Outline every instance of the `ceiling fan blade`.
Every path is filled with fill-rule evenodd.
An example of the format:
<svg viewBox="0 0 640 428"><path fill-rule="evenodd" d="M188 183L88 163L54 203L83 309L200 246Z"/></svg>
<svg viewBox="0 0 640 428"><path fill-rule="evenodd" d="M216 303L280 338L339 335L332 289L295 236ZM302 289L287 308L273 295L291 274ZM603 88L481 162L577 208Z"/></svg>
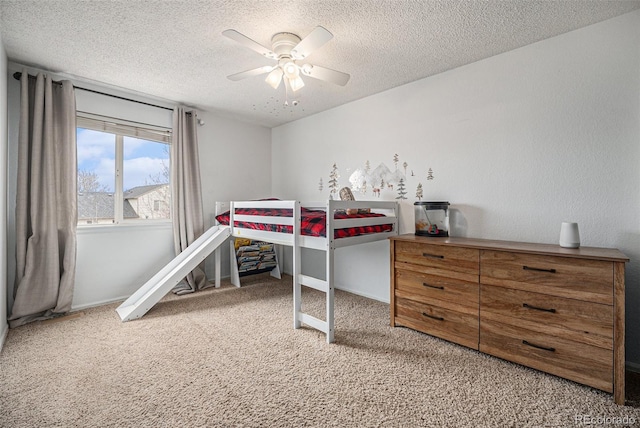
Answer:
<svg viewBox="0 0 640 428"><path fill-rule="evenodd" d="M309 64L304 64L300 69L303 74L310 77L321 80L326 81L342 86L346 85L350 78L349 74L326 68Z"/></svg>
<svg viewBox="0 0 640 428"><path fill-rule="evenodd" d="M222 36L223 35L241 44L246 47L255 51L268 58L277 59L277 55L272 51L237 31L232 29L229 29L222 32Z"/></svg>
<svg viewBox="0 0 640 428"><path fill-rule="evenodd" d="M334 37L328 30L321 26L317 26L314 30L297 44L291 51L291 55L293 58L298 60L307 58L311 53L322 46Z"/></svg>
<svg viewBox="0 0 640 428"><path fill-rule="evenodd" d="M229 79L233 81L238 81L246 78L255 76L263 74L270 72L278 66L264 66L258 68L234 74L228 76L228 80Z"/></svg>

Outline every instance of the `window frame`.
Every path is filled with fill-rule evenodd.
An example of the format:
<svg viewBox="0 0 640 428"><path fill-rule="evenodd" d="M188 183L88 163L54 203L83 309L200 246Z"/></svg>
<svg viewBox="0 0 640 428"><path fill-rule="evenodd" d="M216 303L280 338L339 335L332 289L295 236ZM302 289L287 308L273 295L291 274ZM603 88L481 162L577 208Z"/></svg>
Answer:
<svg viewBox="0 0 640 428"><path fill-rule="evenodd" d="M173 212L171 203L169 207L169 218L157 219L142 218L134 219L124 219L124 180L123 176L124 160L124 137L131 137L169 145L169 161L171 165L171 147L172 129L164 127L82 112L78 111L76 115L76 133L79 128L109 133L115 135L115 154L114 161L115 167L114 198L114 218L113 223L80 223L76 221L77 227L85 228L111 227L124 225L129 226L137 225L144 226L151 224L168 224L172 222ZM168 184L170 194L173 195L173 184L170 175ZM76 165L76 178L78 173L78 169Z"/></svg>

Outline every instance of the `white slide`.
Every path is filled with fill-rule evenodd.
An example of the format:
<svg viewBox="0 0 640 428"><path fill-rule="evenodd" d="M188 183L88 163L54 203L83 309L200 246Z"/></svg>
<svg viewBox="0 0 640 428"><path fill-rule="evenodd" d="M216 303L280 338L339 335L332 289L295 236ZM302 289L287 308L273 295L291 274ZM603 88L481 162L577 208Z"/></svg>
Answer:
<svg viewBox="0 0 640 428"><path fill-rule="evenodd" d="M189 273L228 238L231 232L229 227L213 226L204 233L149 280L116 309L122 321L128 321L142 317L161 299L181 281Z"/></svg>

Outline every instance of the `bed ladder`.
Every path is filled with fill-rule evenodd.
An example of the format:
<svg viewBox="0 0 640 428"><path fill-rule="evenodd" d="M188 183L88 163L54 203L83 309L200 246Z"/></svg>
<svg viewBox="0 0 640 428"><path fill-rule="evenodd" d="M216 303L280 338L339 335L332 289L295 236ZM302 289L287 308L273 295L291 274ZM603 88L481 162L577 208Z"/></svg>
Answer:
<svg viewBox="0 0 640 428"><path fill-rule="evenodd" d="M326 254L326 271L325 280L301 274L301 248L298 241L300 236L301 228L300 202L297 200L293 212L294 220L293 270L293 282L294 290L293 294L294 308L294 329L300 328L302 323L306 324L326 334L326 340L328 344L334 342L334 237L333 223L329 220L334 216L329 211L329 204L327 204L327 228L326 226L327 245L325 250ZM302 287L303 285L325 293L326 297L325 309L326 313L324 321L307 313L302 312Z"/></svg>

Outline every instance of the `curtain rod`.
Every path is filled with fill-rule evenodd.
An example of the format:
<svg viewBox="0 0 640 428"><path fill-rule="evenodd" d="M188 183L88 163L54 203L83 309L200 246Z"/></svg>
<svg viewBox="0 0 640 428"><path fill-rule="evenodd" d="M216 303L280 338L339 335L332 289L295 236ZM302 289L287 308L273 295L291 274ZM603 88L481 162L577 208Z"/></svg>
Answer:
<svg viewBox="0 0 640 428"><path fill-rule="evenodd" d="M145 102L132 99L124 97L106 93L95 90L90 89L77 86L74 85L74 88L85 91L107 96L119 99L137 103L167 110L173 111L173 108L166 107ZM16 72L12 76L17 80L21 80L22 72ZM28 75L29 78L35 78L34 76ZM54 81L55 84L60 84L60 82Z"/></svg>

